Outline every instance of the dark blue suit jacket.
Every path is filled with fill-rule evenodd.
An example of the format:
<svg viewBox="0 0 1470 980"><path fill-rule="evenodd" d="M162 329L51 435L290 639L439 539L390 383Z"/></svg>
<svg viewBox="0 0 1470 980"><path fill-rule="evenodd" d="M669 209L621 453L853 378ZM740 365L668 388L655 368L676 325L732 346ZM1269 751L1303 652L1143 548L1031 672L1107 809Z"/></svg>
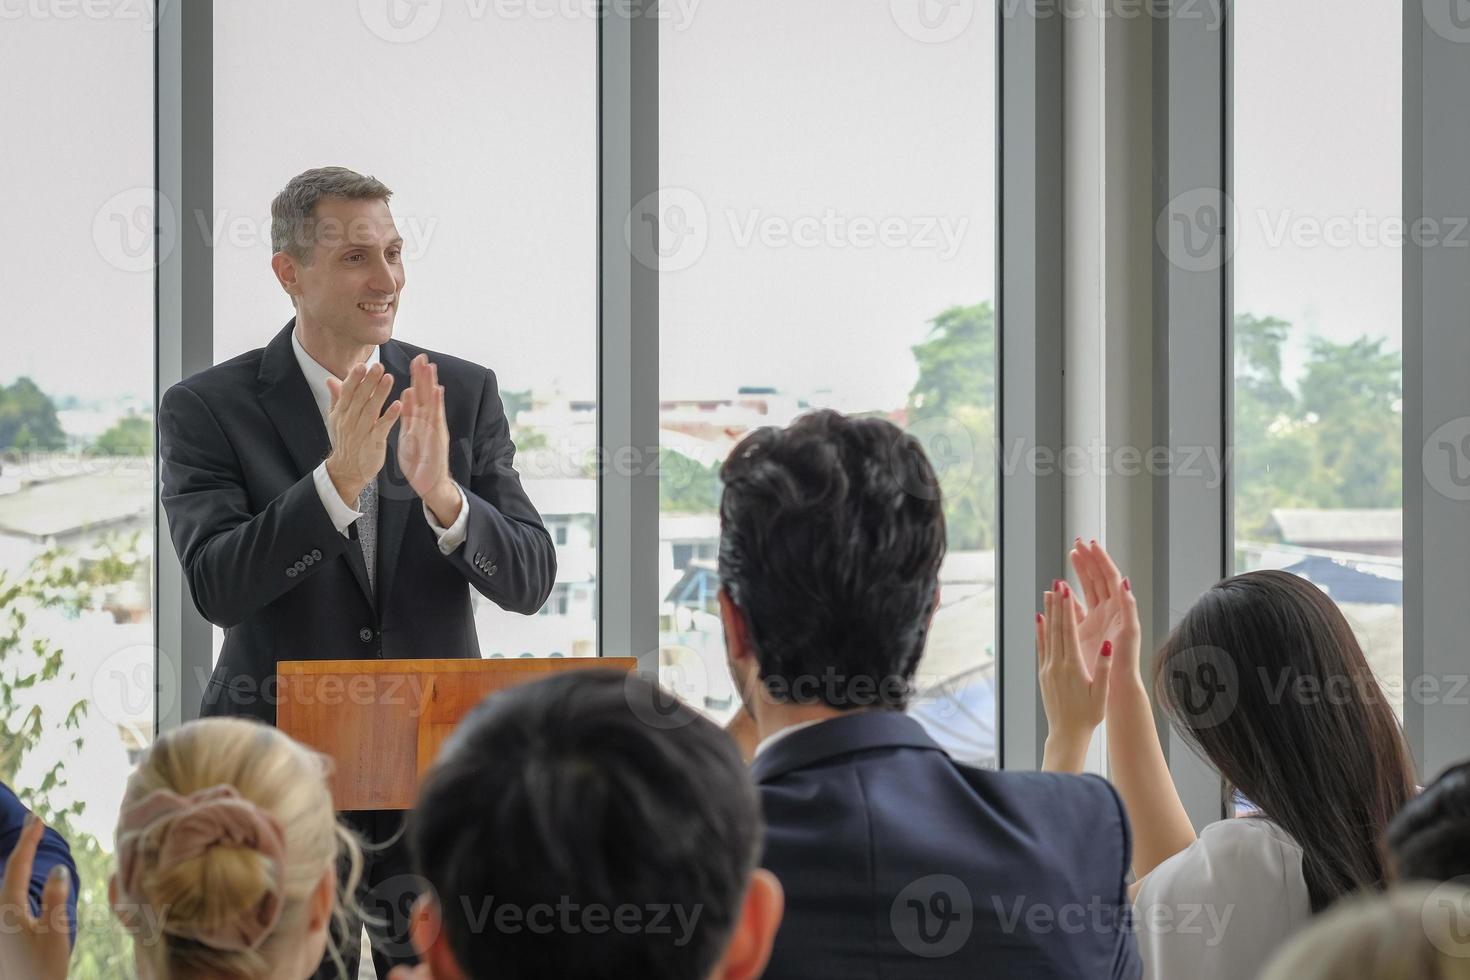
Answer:
<svg viewBox="0 0 1470 980"><path fill-rule="evenodd" d="M68 893L68 912L70 925L71 941L75 942L77 895L79 888L77 872L67 842L55 831L48 826L38 847L28 889L32 915L39 915L41 899L45 883L53 867L63 865L71 872L71 886ZM3 875L9 857L19 840L28 810L7 786L0 782L0 875Z"/></svg>
<svg viewBox="0 0 1470 980"><path fill-rule="evenodd" d="M756 756L752 770L761 794L767 829L763 866L778 875L786 894L786 908L766 980L829 978L891 980L960 978L1090 980L1139 977L1141 972L1124 880L1131 860L1130 832L1121 802L1111 785L1099 777L980 770L957 764L931 740L916 720L892 711L863 711L790 733Z"/></svg>

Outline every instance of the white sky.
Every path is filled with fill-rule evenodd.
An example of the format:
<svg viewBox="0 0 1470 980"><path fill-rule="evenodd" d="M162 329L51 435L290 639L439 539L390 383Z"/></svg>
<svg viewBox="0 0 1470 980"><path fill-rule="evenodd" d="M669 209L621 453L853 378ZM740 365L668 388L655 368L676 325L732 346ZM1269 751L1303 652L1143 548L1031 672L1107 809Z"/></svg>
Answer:
<svg viewBox="0 0 1470 980"><path fill-rule="evenodd" d="M1397 4L1376 0L1236 0L1235 9L1235 196L1240 232L1234 267L1237 312L1284 317L1295 325L1287 366L1289 375L1300 365L1303 341L1311 332L1343 342L1363 335L1388 337L1390 349L1399 349L1402 332L1402 252L1376 233L1386 221L1402 217L1402 11ZM1314 221L1352 219L1361 212L1370 232L1353 232L1351 247L1300 246L1280 237L1282 227L1309 231Z"/></svg>

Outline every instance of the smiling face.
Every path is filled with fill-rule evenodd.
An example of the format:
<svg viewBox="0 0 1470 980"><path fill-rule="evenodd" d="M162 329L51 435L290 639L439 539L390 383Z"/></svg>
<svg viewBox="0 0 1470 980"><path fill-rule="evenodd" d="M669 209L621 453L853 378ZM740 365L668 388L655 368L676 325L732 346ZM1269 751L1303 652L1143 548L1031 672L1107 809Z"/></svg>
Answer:
<svg viewBox="0 0 1470 980"><path fill-rule="evenodd" d="M402 242L385 199L321 198L314 210L315 235L305 262L287 252L278 252L272 261L282 285L295 301L298 318L350 345L379 345L390 339L406 277L402 259Z"/></svg>

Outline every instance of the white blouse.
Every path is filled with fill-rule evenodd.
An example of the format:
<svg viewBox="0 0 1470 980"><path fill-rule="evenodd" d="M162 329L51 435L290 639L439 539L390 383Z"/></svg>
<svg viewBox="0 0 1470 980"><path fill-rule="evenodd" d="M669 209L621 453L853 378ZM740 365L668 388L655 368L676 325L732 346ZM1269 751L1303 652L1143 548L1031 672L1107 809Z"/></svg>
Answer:
<svg viewBox="0 0 1470 980"><path fill-rule="evenodd" d="M1137 892L1134 914L1145 980L1246 980L1256 977L1280 947L1311 918L1310 899L1302 869L1303 849L1275 823L1255 816L1221 820L1206 827L1192 845L1164 862L1145 877Z"/></svg>

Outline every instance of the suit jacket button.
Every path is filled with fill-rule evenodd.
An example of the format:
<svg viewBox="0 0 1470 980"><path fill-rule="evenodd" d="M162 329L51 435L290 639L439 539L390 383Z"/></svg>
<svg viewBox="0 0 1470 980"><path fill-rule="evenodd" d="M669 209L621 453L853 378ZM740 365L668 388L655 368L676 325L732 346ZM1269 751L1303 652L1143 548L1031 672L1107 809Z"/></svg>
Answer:
<svg viewBox="0 0 1470 980"><path fill-rule="evenodd" d="M318 549L313 549L311 552L311 557L315 560L321 560L323 557L323 553Z"/></svg>
<svg viewBox="0 0 1470 980"><path fill-rule="evenodd" d="M289 567L284 571L287 577L294 577L298 574L297 569L293 566L294 567Z"/></svg>
<svg viewBox="0 0 1470 980"><path fill-rule="evenodd" d="M365 643L372 641L374 634L373 629L366 627L360 629L359 634L360 640Z"/></svg>
<svg viewBox="0 0 1470 980"><path fill-rule="evenodd" d="M486 574L489 576L493 576L498 570L498 566L494 564L490 564L486 570Z"/></svg>
<svg viewBox="0 0 1470 980"><path fill-rule="evenodd" d="M298 572L305 571L307 567L304 561L298 560L294 566Z"/></svg>
<svg viewBox="0 0 1470 980"><path fill-rule="evenodd" d="M309 554L303 556L302 560L307 566L311 566L315 563L315 559Z"/></svg>

